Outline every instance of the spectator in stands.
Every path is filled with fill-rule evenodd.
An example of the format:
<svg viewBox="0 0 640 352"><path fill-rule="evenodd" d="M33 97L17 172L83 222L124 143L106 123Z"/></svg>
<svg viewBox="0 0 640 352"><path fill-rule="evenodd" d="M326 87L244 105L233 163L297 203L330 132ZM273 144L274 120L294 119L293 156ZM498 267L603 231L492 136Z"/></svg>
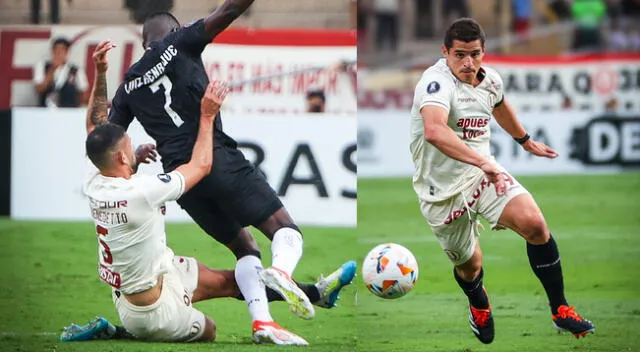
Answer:
<svg viewBox="0 0 640 352"><path fill-rule="evenodd" d="M571 19L571 0L550 0L548 4L549 9L551 10L555 18L552 22L561 21L565 21Z"/></svg>
<svg viewBox="0 0 640 352"><path fill-rule="evenodd" d="M170 12L174 5L174 0L125 0L124 6L130 11L130 17L135 23L140 24L144 23L147 17L154 13L159 12Z"/></svg>
<svg viewBox="0 0 640 352"><path fill-rule="evenodd" d="M632 47L632 39L631 34L629 30L630 27L626 20L619 16L615 16L610 19L610 27L606 39L607 49L608 51L619 52L630 51Z"/></svg>
<svg viewBox="0 0 640 352"><path fill-rule="evenodd" d="M357 41L358 51L364 52L368 49L366 45L368 38L369 26L368 28L369 20L369 4L364 0L357 0L357 20Z"/></svg>
<svg viewBox="0 0 640 352"><path fill-rule="evenodd" d="M449 0L445 1L442 1L442 7L444 18L448 23L452 22L456 19L463 17L469 17L471 16L467 2L467 0Z"/></svg>
<svg viewBox="0 0 640 352"><path fill-rule="evenodd" d="M574 36L573 49L577 51L597 51L601 49L602 42L601 33L601 26L605 18L606 12L606 6L603 0L574 0L571 8L572 18L576 25L576 28Z"/></svg>
<svg viewBox="0 0 640 352"><path fill-rule="evenodd" d="M357 18L358 14L357 9L357 0L349 0L349 19L350 25L349 23L349 28L353 30L357 29Z"/></svg>
<svg viewBox="0 0 640 352"><path fill-rule="evenodd" d="M621 2L622 12L627 16L632 17L636 19L640 18L640 0L622 0Z"/></svg>
<svg viewBox="0 0 640 352"><path fill-rule="evenodd" d="M382 51L386 39L389 43L389 46L392 51L396 53L399 40L399 0L374 0L374 9L377 24L376 27L376 47L378 52Z"/></svg>
<svg viewBox="0 0 640 352"><path fill-rule="evenodd" d="M50 20L52 24L60 24L60 7L59 0L49 0L49 10ZM40 12L42 7L41 0L30 0L31 20L31 24L40 24Z"/></svg>
<svg viewBox="0 0 640 352"><path fill-rule="evenodd" d="M533 8L531 0L512 0L512 20L513 18L512 26L515 33L519 36L521 40L526 40L528 37Z"/></svg>
<svg viewBox="0 0 640 352"><path fill-rule="evenodd" d="M40 62L33 67L33 82L39 97L39 106L44 107L77 107L87 103L89 94L87 79L85 73L76 66L68 61L69 48L71 44L66 38L58 38L53 41L51 48L52 55L50 60Z"/></svg>
<svg viewBox="0 0 640 352"><path fill-rule="evenodd" d="M307 104L307 113L325 113L325 107L326 99L325 94L323 89L312 89L307 92L306 98Z"/></svg>

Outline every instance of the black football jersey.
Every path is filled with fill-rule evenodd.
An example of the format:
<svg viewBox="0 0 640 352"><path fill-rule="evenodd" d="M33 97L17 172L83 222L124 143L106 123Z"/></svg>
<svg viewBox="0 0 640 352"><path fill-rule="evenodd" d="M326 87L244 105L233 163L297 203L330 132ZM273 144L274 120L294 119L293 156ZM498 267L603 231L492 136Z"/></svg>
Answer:
<svg viewBox="0 0 640 352"><path fill-rule="evenodd" d="M129 68L113 99L109 117L110 122L127 128L134 118L138 120L148 135L156 141L158 151L162 158L163 166L167 172L189 161L198 132L200 113L200 103L209 81L201 59L201 53L212 40L205 31L203 19L169 34L161 40L152 42L141 59ZM221 117L217 115L214 128L215 145L236 146L236 142L223 132Z"/></svg>

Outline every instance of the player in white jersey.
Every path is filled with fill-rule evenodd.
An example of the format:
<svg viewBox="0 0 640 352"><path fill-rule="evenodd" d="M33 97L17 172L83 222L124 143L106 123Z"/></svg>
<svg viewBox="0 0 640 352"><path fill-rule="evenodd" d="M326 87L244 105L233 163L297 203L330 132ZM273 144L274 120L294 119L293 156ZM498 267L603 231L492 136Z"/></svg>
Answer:
<svg viewBox="0 0 640 352"><path fill-rule="evenodd" d="M114 302L124 327L108 336L132 334L137 339L156 341L207 341L215 339L215 325L211 319L193 307L192 302L219 297L236 297L240 295L233 271L222 271L209 269L192 258L176 256L166 244L164 225L165 202L175 200L196 184L212 169L213 123L228 90L225 83L211 82L202 99L198 133L190 161L167 174L151 175L136 174L137 164L156 157L152 148L145 147L136 158L130 139L122 127L106 122L106 52L115 46L109 40L99 44L94 55L97 75L88 109L86 151L94 167L85 180L84 193L89 199L91 212L95 222L99 248L99 277L112 288ZM298 284L304 293L314 297L315 304L329 308L334 306L340 288L350 283L355 273L355 263L349 262L328 277L313 285ZM255 342L271 342L279 344L306 345L306 341L272 321L263 323L264 328L254 333ZM76 340L96 333L96 329L105 325L106 321L98 319L95 326L84 329L76 325L63 333L62 340ZM282 299L278 292L269 293L273 300Z"/></svg>
<svg viewBox="0 0 640 352"><path fill-rule="evenodd" d="M544 217L531 195L515 178L494 161L490 149L490 132L489 123L492 118L526 150L536 156L555 158L558 154L549 147L532 139L518 120L514 111L504 97L502 80L496 71L483 65L485 35L478 23L471 19L464 18L456 21L447 30L442 48L443 58L425 71L416 86L411 115L411 152L415 167L413 185L420 202L421 212L454 266L454 277L469 299L471 329L482 343L492 343L494 336L494 324L488 297L483 285L482 253L478 241L480 223L478 217L484 217L490 224L492 229L512 229L527 241L527 252L532 269L541 282L548 296L554 325L559 330L569 331L578 337L594 331L593 324L579 316L565 299L561 266L557 246L547 227Z"/></svg>

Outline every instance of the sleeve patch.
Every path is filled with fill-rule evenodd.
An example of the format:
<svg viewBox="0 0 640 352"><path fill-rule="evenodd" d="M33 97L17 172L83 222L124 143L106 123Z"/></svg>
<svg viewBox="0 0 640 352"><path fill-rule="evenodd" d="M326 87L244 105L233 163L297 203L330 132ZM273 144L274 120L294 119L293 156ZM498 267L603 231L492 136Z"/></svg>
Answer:
<svg viewBox="0 0 640 352"><path fill-rule="evenodd" d="M432 81L427 85L427 89L426 89L428 94L433 94L439 91L440 89L440 84L436 81Z"/></svg>
<svg viewBox="0 0 640 352"><path fill-rule="evenodd" d="M171 176L167 174L158 174L157 176L159 180L165 183L169 183L171 180Z"/></svg>

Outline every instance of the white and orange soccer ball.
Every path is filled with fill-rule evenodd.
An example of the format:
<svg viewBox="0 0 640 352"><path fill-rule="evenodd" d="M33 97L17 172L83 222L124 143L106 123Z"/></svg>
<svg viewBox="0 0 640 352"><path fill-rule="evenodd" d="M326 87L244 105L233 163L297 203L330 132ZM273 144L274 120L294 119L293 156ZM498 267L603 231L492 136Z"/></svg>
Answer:
<svg viewBox="0 0 640 352"><path fill-rule="evenodd" d="M364 260L362 268L363 279L365 284L370 291L377 296L387 299L393 299L400 298L413 289L418 278L419 271L417 262L412 252L403 246L393 243L379 244L369 252Z"/></svg>

